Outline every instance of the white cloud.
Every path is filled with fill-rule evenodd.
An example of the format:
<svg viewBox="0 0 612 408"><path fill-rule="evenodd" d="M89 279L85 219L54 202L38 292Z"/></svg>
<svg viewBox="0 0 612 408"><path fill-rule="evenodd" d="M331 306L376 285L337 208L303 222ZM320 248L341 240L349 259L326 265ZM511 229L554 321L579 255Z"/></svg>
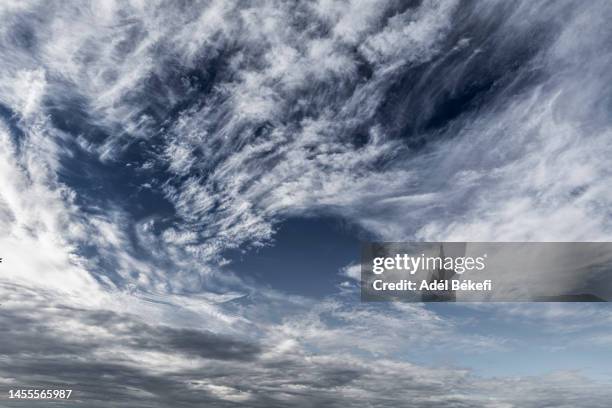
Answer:
<svg viewBox="0 0 612 408"><path fill-rule="evenodd" d="M471 8L454 2L424 1L410 8L393 1L322 1L297 5L261 0L254 3L211 1L185 8L174 4L133 2L73 3L18 2L2 4L0 101L7 112L0 134L0 244L4 311L27 314L62 346L73 333L78 346L93 348L91 364L111 361L135 377L181 371L180 384L188 384L208 398L268 406L294 404L349 406L391 395L425 406L560 406L558 394L578 405L606 406L606 389L573 374L489 381L474 377L465 369L429 368L409 363L412 344L422 351L444 348L470 353L511 348L503 337L467 332L457 319L442 316L418 304L356 305L343 294L337 301L287 297L218 270L225 250L270 243L276 224L291 216L318 214L346 217L383 240L610 240L608 159L611 133L608 108L610 55L605 52L609 36L601 35L611 14L605 2L596 2L569 14L563 5L534 6L527 2L509 8L494 1ZM38 307L46 302L114 312L131 311L135 322L155 322L179 330L192 326L269 345L253 361L217 363L187 358L180 352L149 349L150 343L117 327L108 328L75 318L65 319L56 311ZM127 202L113 202L112 187L103 186L96 205L81 204L90 191L65 180L67 161L87 180L80 153L97 166L119 164L135 150L143 156L135 180L176 212L136 217L138 203L131 202L132 173L119 180ZM564 323L571 334L594 327L584 324L585 317L608 323L607 313L586 308L533 310L510 306L503 318L531 320L546 330ZM483 78L503 65L502 73L473 101L479 109L466 109L436 128L430 116L468 93L482 78L470 77L471 61L481 61ZM563 25L548 26L537 14L564 16ZM348 264L341 276L358 280L358 266ZM453 32L464 22L474 22L473 32ZM39 303L15 296L21 292L41 299ZM150 396L156 389L143 386L136 390ZM108 349L96 348L96 341L110 343ZM163 375L157 384L175 379ZM506 61L504 52L518 60Z"/></svg>

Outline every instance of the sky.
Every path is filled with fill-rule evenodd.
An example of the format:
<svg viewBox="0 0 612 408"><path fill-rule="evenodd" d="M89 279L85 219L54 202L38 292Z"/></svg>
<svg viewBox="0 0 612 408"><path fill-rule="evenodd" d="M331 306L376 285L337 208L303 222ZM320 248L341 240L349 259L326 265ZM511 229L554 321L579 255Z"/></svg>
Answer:
<svg viewBox="0 0 612 408"><path fill-rule="evenodd" d="M612 241L612 205L612 116L612 5L609 1L371 0L45 1L0 0L0 408L49 404L8 399L8 389L73 388L71 400L53 402L56 407L393 407L402 406L454 408L608 407L612 394L612 309L605 303L545 303L437 304L359 302L359 245L363 241Z"/></svg>

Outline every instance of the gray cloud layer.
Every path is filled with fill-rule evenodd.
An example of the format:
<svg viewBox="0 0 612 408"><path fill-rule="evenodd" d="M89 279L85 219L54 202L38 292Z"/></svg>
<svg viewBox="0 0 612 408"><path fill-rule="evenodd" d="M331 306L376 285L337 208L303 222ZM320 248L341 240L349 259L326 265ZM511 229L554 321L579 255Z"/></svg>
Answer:
<svg viewBox="0 0 612 408"><path fill-rule="evenodd" d="M262 333L255 330L236 336L211 333L206 327L179 328L155 323L145 316L65 305L57 301L55 294L3 286L0 341L0 383L3 388L74 388L73 400L55 406L150 406L252 406L256 407L307 406L395 406L402 400L420 407L525 407L557 406L606 407L611 396L606 384L572 371L560 371L536 377L528 376L485 378L460 368L440 367L434 368L405 361L403 354L416 356L424 350L472 353L489 349L504 353L502 339L485 339L458 333L455 322L428 312L419 305L396 305L397 310L348 307L336 302L286 316L282 324L269 323ZM586 305L579 310L566 304L556 307L540 305L538 311L529 305L498 309L505 318L518 318L539 325L548 324L557 334L560 322L581 321L585 315L596 326L609 327L610 314L606 308L598 310ZM3 399L0 406L22 406L22 402ZM581 332L589 330L590 324L582 323Z"/></svg>

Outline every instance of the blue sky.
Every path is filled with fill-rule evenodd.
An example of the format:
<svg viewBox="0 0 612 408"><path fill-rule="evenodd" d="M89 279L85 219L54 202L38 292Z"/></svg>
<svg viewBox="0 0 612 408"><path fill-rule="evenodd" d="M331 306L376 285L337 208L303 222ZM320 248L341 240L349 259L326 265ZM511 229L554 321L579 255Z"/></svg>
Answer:
<svg viewBox="0 0 612 408"><path fill-rule="evenodd" d="M281 223L275 235L275 244L227 257L233 261L228 267L238 273L254 277L257 281L274 289L288 293L316 297L323 297L336 294L340 284L347 279L337 272L347 265L360 262L360 243L368 237L367 231L361 231L338 218L328 218L313 216L306 218L293 218Z"/></svg>
<svg viewBox="0 0 612 408"><path fill-rule="evenodd" d="M364 241L611 241L611 158L612 8L608 1L576 2L424 1L369 0L140 2L134 1L73 2L7 1L0 2L0 327L0 408L23 404L4 398L9 388L73 387L75 398L57 406L181 407L395 406L406 401L416 407L525 408L548 406L597 408L610 406L612 312L606 304L438 304L360 303L358 287L359 244Z"/></svg>

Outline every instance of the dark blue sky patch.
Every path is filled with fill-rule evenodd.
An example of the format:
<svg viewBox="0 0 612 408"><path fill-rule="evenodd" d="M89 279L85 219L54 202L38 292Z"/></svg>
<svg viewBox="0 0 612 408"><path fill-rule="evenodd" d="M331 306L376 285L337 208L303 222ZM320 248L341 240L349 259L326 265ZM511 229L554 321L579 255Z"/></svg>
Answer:
<svg viewBox="0 0 612 408"><path fill-rule="evenodd" d="M506 24L508 10L500 10L491 14L486 21L478 21L472 2L466 2L465 7L459 8L455 16L455 25L441 46L443 50L433 60L415 65L407 64L387 85L386 97L378 110L376 117L391 137L401 139L412 149L419 150L441 135L448 136L449 132L441 132L464 115L495 105L509 94L515 94L532 87L543 79L534 61L541 50L546 50L559 30L553 23L543 23L536 29L523 33L514 33L512 37L508 36Z"/></svg>
<svg viewBox="0 0 612 408"><path fill-rule="evenodd" d="M272 288L294 294L319 297L337 293L337 284L346 279L339 276L340 268L359 261L361 240L365 239L365 233L337 218L329 217L318 217L316 218L294 218L284 221L278 229L272 245L239 253L231 250L225 256L233 262L228 267L241 275L246 275Z"/></svg>

